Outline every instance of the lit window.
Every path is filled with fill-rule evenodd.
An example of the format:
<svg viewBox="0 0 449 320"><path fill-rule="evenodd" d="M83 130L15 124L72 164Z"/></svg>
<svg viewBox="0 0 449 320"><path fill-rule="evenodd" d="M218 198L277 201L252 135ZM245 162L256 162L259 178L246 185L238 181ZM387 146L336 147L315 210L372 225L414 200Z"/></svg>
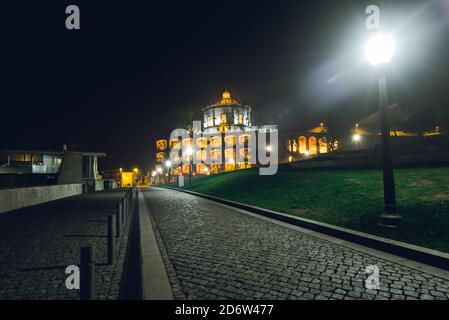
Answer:
<svg viewBox="0 0 449 320"><path fill-rule="evenodd" d="M299 139L299 153L301 154L305 154L307 150L307 138L303 136L302 135Z"/></svg>
<svg viewBox="0 0 449 320"><path fill-rule="evenodd" d="M222 124L227 123L226 116L226 114L221 114L221 122Z"/></svg>
<svg viewBox="0 0 449 320"><path fill-rule="evenodd" d="M320 138L319 141L319 147L320 153L327 153L328 151L328 147L326 141L326 139L324 138Z"/></svg>
<svg viewBox="0 0 449 320"><path fill-rule="evenodd" d="M241 124L239 125L243 124L243 115L239 114L241 115L238 115L238 124Z"/></svg>
<svg viewBox="0 0 449 320"><path fill-rule="evenodd" d="M317 139L313 136L309 138L309 152L312 156L313 155L317 154L318 150L317 149Z"/></svg>
<svg viewBox="0 0 449 320"><path fill-rule="evenodd" d="M212 120L212 119L209 115L207 118L207 126L212 126L213 125Z"/></svg>

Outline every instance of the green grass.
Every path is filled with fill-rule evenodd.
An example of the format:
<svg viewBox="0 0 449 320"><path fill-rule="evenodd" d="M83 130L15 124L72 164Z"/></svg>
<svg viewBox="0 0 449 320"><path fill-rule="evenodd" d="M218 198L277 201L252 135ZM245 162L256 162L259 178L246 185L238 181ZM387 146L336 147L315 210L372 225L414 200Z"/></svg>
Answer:
<svg viewBox="0 0 449 320"><path fill-rule="evenodd" d="M195 179L192 187L187 189L197 192L216 196L294 215L413 244L442 251L449 252L449 167L396 169L395 173L398 208L403 220L399 229L394 231L385 230L377 225L379 216L383 208L382 170L336 170L306 171L294 170L283 167L275 176L259 176L257 169L239 171Z"/></svg>

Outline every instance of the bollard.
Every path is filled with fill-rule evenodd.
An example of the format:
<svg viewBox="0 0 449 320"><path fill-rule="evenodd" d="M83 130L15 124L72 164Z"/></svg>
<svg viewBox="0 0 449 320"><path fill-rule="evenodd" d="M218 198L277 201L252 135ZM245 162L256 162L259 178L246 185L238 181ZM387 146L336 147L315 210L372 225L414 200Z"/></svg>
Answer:
<svg viewBox="0 0 449 320"><path fill-rule="evenodd" d="M128 213L128 200L127 202L128 198L128 195L126 194L124 198L124 209L125 207L124 211L125 217Z"/></svg>
<svg viewBox="0 0 449 320"><path fill-rule="evenodd" d="M126 225L125 224L125 220L124 207L123 201L120 202L121 208L121 212L122 212L121 216L122 222L122 226Z"/></svg>
<svg viewBox="0 0 449 320"><path fill-rule="evenodd" d="M114 220L115 216L113 215L109 215L108 217L107 236L108 240L107 251L107 263L111 266L114 262L115 239L114 228Z"/></svg>
<svg viewBox="0 0 449 320"><path fill-rule="evenodd" d="M117 207L116 224L116 237L119 238L122 236L122 223L123 223L121 206L120 201L118 204L117 202Z"/></svg>
<svg viewBox="0 0 449 320"><path fill-rule="evenodd" d="M80 261L80 300L91 300L95 299L95 252L93 247L81 247Z"/></svg>
<svg viewBox="0 0 449 320"><path fill-rule="evenodd" d="M123 219L124 223L126 220L126 199L124 198L122 198L122 205Z"/></svg>

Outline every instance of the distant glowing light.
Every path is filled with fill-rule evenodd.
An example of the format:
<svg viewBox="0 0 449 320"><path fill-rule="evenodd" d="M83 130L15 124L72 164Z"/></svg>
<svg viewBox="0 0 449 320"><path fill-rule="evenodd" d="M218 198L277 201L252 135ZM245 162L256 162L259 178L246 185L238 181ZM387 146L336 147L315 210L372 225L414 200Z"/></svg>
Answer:
<svg viewBox="0 0 449 320"><path fill-rule="evenodd" d="M272 150L272 148L269 144L266 148L267 153L268 152L271 152Z"/></svg>
<svg viewBox="0 0 449 320"><path fill-rule="evenodd" d="M359 134L355 134L352 136L352 140L355 142L359 142L361 140L361 136Z"/></svg>
<svg viewBox="0 0 449 320"><path fill-rule="evenodd" d="M157 168L157 173L161 174L163 171L164 170L160 167Z"/></svg>
<svg viewBox="0 0 449 320"><path fill-rule="evenodd" d="M171 168L172 166L172 162L169 160L168 159L165 163L165 165L167 168Z"/></svg>
<svg viewBox="0 0 449 320"><path fill-rule="evenodd" d="M193 154L193 148L192 147L188 147L186 150L188 156L192 156Z"/></svg>
<svg viewBox="0 0 449 320"><path fill-rule="evenodd" d="M156 171L152 171L151 176L154 177L158 174L157 173Z"/></svg>
<svg viewBox="0 0 449 320"><path fill-rule="evenodd" d="M374 66L378 66L384 64L388 64L394 56L396 50L396 46L395 42L391 36L387 34L382 33L378 33L369 39L365 45L365 56L368 61Z"/></svg>
<svg viewBox="0 0 449 320"><path fill-rule="evenodd" d="M133 171L136 173L138 173L138 168L134 168Z"/></svg>
<svg viewBox="0 0 449 320"><path fill-rule="evenodd" d="M304 153L306 157L309 157L310 156L310 152L309 151L305 151L305 153Z"/></svg>

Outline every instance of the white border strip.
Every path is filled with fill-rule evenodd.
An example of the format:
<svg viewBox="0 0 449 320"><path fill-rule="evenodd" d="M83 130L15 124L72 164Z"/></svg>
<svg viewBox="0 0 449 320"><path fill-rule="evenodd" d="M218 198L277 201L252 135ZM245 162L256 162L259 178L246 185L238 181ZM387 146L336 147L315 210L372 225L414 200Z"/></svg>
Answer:
<svg viewBox="0 0 449 320"><path fill-rule="evenodd" d="M142 263L141 269L142 271L143 300L173 300L173 294L166 270L162 259L149 215L149 210L146 205L143 193L139 189L138 193L139 207L139 214L140 240Z"/></svg>

